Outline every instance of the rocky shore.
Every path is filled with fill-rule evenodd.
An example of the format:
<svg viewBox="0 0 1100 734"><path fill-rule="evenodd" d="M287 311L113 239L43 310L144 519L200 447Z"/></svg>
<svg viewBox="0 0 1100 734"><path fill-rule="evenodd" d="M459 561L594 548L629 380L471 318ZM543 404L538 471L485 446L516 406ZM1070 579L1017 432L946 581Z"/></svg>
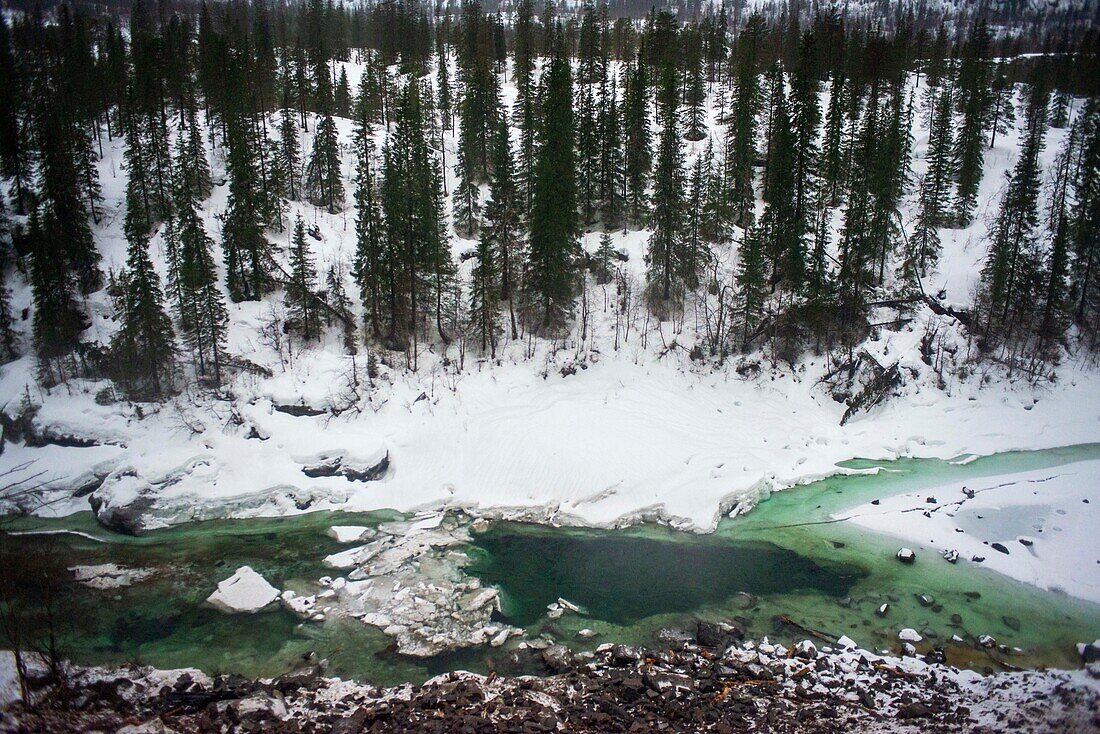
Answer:
<svg viewBox="0 0 1100 734"><path fill-rule="evenodd" d="M606 644L595 653L575 654L563 647L515 652L539 657L548 674L539 677L450 673L419 684L384 689L323 676L323 665L308 665L297 673L255 682L238 676L208 677L197 671L159 671L147 668L111 670L92 668L72 669L67 688L40 689L32 709L17 701L0 713L0 732L119 732L123 734L163 734L171 732L517 732L829 732L1002 732L1100 732L1100 665L1074 671L1034 671L983 676L918 657L882 657L854 647L820 647L807 640L790 649L767 643L728 640L719 626L701 625L696 638L656 651Z"/></svg>

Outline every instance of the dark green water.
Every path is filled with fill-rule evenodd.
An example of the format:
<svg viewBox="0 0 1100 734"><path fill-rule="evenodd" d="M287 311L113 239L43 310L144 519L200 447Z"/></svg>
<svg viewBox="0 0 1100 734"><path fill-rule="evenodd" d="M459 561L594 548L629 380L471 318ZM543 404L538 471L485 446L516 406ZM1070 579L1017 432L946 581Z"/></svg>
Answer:
<svg viewBox="0 0 1100 734"><path fill-rule="evenodd" d="M1100 444L1035 452L1014 452L963 463L928 460L847 463L848 468L881 468L877 475L839 476L776 494L745 516L723 521L713 535L682 533L651 524L611 532L499 522L473 539L470 572L501 588L504 616L531 636L544 635L578 648L592 648L601 643L656 644L664 627L692 630L697 619L734 620L750 635L789 643L806 637L806 632L775 621L783 616L835 638L844 633L868 648L897 650L897 629L912 626L927 637L922 647L947 646L949 661L982 669L991 661L968 644L951 646L947 638L989 634L1024 651L1012 664L1075 666L1074 642L1100 637L1100 607L1009 580L975 564L950 565L933 556L906 567L892 558L898 541L830 518L868 500L969 477L978 478L1100 457ZM321 512L292 517L192 523L133 538L102 530L88 512L53 520L22 518L6 523L8 531L72 530L93 535L0 535L3 563L22 598L33 606L42 597L41 576L28 559L52 565L62 619L60 624L64 653L78 662L93 664L146 663L162 668L197 667L209 673L236 672L252 676L272 676L295 668L310 651L330 662L330 674L387 684L421 680L447 670L526 672L500 648L473 649L425 660L396 655L386 635L357 621L304 622L282 609L254 615L225 615L203 606L205 597L240 565L250 565L277 587L312 594L318 577L331 574L322 558L344 547L325 535L332 524L374 525L400 516L391 512L357 514ZM154 577L119 590L95 590L73 583L65 567L105 563L155 569ZM560 596L586 608L587 614L547 619L546 606ZM918 605L916 594L932 594L943 609L937 611ZM882 620L872 613L883 601L891 604L890 616ZM1022 621L1020 629L1009 629L1002 620L1007 613ZM578 637L582 628L594 631L595 637Z"/></svg>
<svg viewBox="0 0 1100 734"><path fill-rule="evenodd" d="M530 524L500 523L474 538L479 550L469 571L503 590L503 615L512 625L530 627L546 615L547 605L561 597L584 608L590 617L616 625L632 625L649 616L688 612L728 600L741 592L761 596L799 591L835 598L846 596L856 581L867 574L855 565L834 565L830 568L767 542L730 540L713 536L695 536L669 532L666 537L640 537L624 533L577 529L555 529Z"/></svg>

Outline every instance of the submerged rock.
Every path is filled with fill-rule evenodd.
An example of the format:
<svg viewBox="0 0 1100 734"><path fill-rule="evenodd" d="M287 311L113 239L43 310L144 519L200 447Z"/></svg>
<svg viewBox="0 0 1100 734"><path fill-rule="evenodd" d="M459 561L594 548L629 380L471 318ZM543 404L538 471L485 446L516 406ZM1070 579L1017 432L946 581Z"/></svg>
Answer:
<svg viewBox="0 0 1100 734"><path fill-rule="evenodd" d="M272 605L279 596L279 591L265 580L264 577L248 566L242 566L229 578L219 583L217 589L205 601L221 611L229 613L253 613L258 612Z"/></svg>
<svg viewBox="0 0 1100 734"><path fill-rule="evenodd" d="M911 564L915 562L915 553L911 549L903 547L898 550L896 554L896 558L903 563L907 564Z"/></svg>

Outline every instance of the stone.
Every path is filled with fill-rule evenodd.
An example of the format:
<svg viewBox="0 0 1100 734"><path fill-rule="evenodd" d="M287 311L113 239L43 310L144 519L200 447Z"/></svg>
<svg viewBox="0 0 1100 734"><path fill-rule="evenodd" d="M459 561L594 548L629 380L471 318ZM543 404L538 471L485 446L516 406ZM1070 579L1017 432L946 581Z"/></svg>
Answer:
<svg viewBox="0 0 1100 734"><path fill-rule="evenodd" d="M920 642L923 638L917 631L911 628L904 628L899 632L898 637L902 642Z"/></svg>
<svg viewBox="0 0 1100 734"><path fill-rule="evenodd" d="M984 648L990 648L996 645L996 640L992 636L983 634L978 637L978 644Z"/></svg>
<svg viewBox="0 0 1100 734"><path fill-rule="evenodd" d="M875 611L876 616L883 618L888 615L889 607L889 603L884 603L878 607Z"/></svg>
<svg viewBox="0 0 1100 734"><path fill-rule="evenodd" d="M907 564L911 564L915 562L915 553L911 549L903 547L898 550L896 554L896 558L903 563Z"/></svg>
<svg viewBox="0 0 1100 734"><path fill-rule="evenodd" d="M816 645L810 640L803 640L795 645L794 650L794 655L799 658L807 660L813 660L817 658L818 652Z"/></svg>
<svg viewBox="0 0 1100 734"><path fill-rule="evenodd" d="M1021 628L1021 623L1019 619L1008 615L1002 616L1002 620L1006 627L1014 631L1019 631Z"/></svg>
<svg viewBox="0 0 1100 734"><path fill-rule="evenodd" d="M1089 665L1093 663L1100 662L1100 639L1090 643L1078 643L1076 647L1079 656L1083 664Z"/></svg>
<svg viewBox="0 0 1100 734"><path fill-rule="evenodd" d="M1009 551L1007 547L1002 544L998 542L991 543L991 548L1006 555L1009 555Z"/></svg>
<svg viewBox="0 0 1100 734"><path fill-rule="evenodd" d="M959 552L954 549L949 549L942 552L942 557L949 563L954 564L958 562L959 556Z"/></svg>
<svg viewBox="0 0 1100 734"><path fill-rule="evenodd" d="M915 596L922 607L931 607L934 603L934 599L932 596L924 594L919 594Z"/></svg>

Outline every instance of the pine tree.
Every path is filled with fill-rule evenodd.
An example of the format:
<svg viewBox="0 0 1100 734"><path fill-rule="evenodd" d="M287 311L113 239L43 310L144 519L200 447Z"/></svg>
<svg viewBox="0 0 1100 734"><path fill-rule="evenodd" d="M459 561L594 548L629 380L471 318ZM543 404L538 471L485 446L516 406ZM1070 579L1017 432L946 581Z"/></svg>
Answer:
<svg viewBox="0 0 1100 734"><path fill-rule="evenodd" d="M286 297L285 302L289 319L298 331L304 342L309 342L321 337L321 315L316 300L315 290L316 282L316 270L306 242L304 224L300 214L296 220L290 247L290 277L286 286Z"/></svg>
<svg viewBox="0 0 1100 734"><path fill-rule="evenodd" d="M124 226L128 243L127 269L117 284L116 312L120 323L119 329L112 339L110 351L112 370L116 380L131 397L138 399L156 399L173 390L176 353L173 326L163 306L164 297L159 278L148 255L148 218L136 186L127 189L127 212Z"/></svg>
<svg viewBox="0 0 1100 734"><path fill-rule="evenodd" d="M577 201L572 82L570 66L565 51L563 30L559 26L555 31L554 49L544 76L541 98L542 114L531 194L530 243L524 278L524 309L526 322L537 332L552 333L560 331L572 316L575 290L573 263L578 248L576 219Z"/></svg>
<svg viewBox="0 0 1100 734"><path fill-rule="evenodd" d="M756 156L755 144L760 97L757 69L758 47L763 27L763 18L755 13L747 22L738 39L732 63L734 70L734 85L730 117L726 130L726 181L733 224L747 229L752 222L755 199L753 188L753 166Z"/></svg>
<svg viewBox="0 0 1100 734"><path fill-rule="evenodd" d="M359 150L355 195L357 248L353 274L360 289L360 297L364 307L364 318L368 335L378 339L383 333L383 318L387 308L384 301L385 285L390 275L387 269L388 262L384 250L383 221L374 166L374 156L373 145L368 137Z"/></svg>
<svg viewBox="0 0 1100 734"><path fill-rule="evenodd" d="M486 226L482 236L482 242L488 242L495 275L488 270L481 274L485 280L492 274L499 282L499 298L484 298L481 302L484 307L497 301L506 303L508 307L512 340L518 337L514 303L516 290L518 286L522 241L522 203L515 179L509 132L506 119L501 117L493 143L493 166L490 184L490 197L486 209Z"/></svg>
<svg viewBox="0 0 1100 734"><path fill-rule="evenodd" d="M514 51L513 74L516 91L516 99L512 109L512 121L519 133L519 142L517 174L520 190L524 203L524 214L529 213L531 206L530 192L533 179L535 152L535 141L537 122L536 107L535 70L536 52L533 28L533 0L518 0L514 23Z"/></svg>
<svg viewBox="0 0 1100 734"><path fill-rule="evenodd" d="M956 216L960 225L968 225L972 216L983 171L984 132L992 102L988 55L991 35L984 20L980 20L971 29L964 48L958 79L958 104L962 116L956 141L957 197Z"/></svg>
<svg viewBox="0 0 1100 734"><path fill-rule="evenodd" d="M1041 181L1040 157L1047 120L1047 93L1036 85L1031 91L1026 128L1020 153L1001 201L1000 211L990 233L990 250L981 274L978 308L984 322L984 334L987 339L996 335L1008 340L1015 336L1025 336L1017 331L1030 323L1033 306L1039 300L1034 288L1040 265L1036 229L1039 223L1038 204Z"/></svg>
<svg viewBox="0 0 1100 734"><path fill-rule="evenodd" d="M16 348L15 319L11 304L9 291L6 284L8 267L11 260L11 243L12 235L11 224L4 201L0 197L0 364L6 363L18 356Z"/></svg>
<svg viewBox="0 0 1100 734"><path fill-rule="evenodd" d="M953 104L951 90L944 84L936 101L930 128L926 159L927 169L921 185L918 214L906 257L902 263L900 277L907 283L917 286L919 278L925 277L938 261L940 250L939 228L949 224L949 197L954 161L952 154L953 142Z"/></svg>
<svg viewBox="0 0 1100 734"><path fill-rule="evenodd" d="M613 229L620 226L624 214L626 190L625 163L622 135L622 119L617 98L617 86L613 77L608 73L601 82L600 109L598 122L600 145L600 180L599 189L600 209L599 214L605 229Z"/></svg>
<svg viewBox="0 0 1100 734"><path fill-rule="evenodd" d="M334 92L334 106L333 113L338 116L347 118L350 117L351 109L351 96L349 83L345 66L341 66L341 71Z"/></svg>
<svg viewBox="0 0 1100 734"><path fill-rule="evenodd" d="M298 129L294 117L293 111L288 108L284 107L280 115L279 138L276 164L280 170L280 177L284 184L284 193L290 200L299 200L302 193L300 145L298 135Z"/></svg>
<svg viewBox="0 0 1100 734"><path fill-rule="evenodd" d="M342 345L346 353L352 355L357 354L355 320L352 311L352 304L344 286L344 266L342 262L331 264L326 271L325 278L325 285L331 309L327 314L326 324L331 326L334 320L339 320L342 328Z"/></svg>
<svg viewBox="0 0 1100 734"><path fill-rule="evenodd" d="M989 149L994 149L998 135L1007 135L1015 125L1015 85L1009 79L1005 68L1007 64L1003 62L997 65L992 93Z"/></svg>
<svg viewBox="0 0 1100 734"><path fill-rule="evenodd" d="M1074 321L1091 336L1093 349L1097 346L1097 334L1100 329L1100 103L1091 99L1079 119L1081 147L1079 163L1074 172L1072 183L1072 201L1069 214L1073 255L1071 270L1071 291Z"/></svg>
<svg viewBox="0 0 1100 734"><path fill-rule="evenodd" d="M341 163L337 133L334 120L331 111L332 105L328 82L322 84L317 94L320 120L316 128L313 147L305 172L304 190L309 201L315 206L324 207L331 213L339 212L344 203L344 194L340 170ZM327 74L321 74L322 78L327 80Z"/></svg>
<svg viewBox="0 0 1100 734"><path fill-rule="evenodd" d="M578 100L576 115L576 141L577 186L582 225L590 225L594 220L598 205L600 168L600 144L597 115L596 103L591 84L580 84L577 92Z"/></svg>
<svg viewBox="0 0 1100 734"><path fill-rule="evenodd" d="M754 226L746 232L738 252L738 267L735 281L736 287L736 315L740 323L743 344L747 344L749 338L761 319L767 292L766 259L764 249L763 234L759 226Z"/></svg>
<svg viewBox="0 0 1100 734"><path fill-rule="evenodd" d="M222 295L217 285L217 272L212 253L213 243L206 233L200 213L200 204L209 191L209 172L193 108L188 115L188 134L177 136L174 167L173 204L176 216L166 224L164 234L169 267L168 298L177 316L181 336L195 360L197 372L200 377L212 376L216 385L221 383L221 369L225 359L226 330L228 318Z"/></svg>
<svg viewBox="0 0 1100 734"><path fill-rule="evenodd" d="M594 275L597 285L603 285L611 282L614 275L615 262L619 257L613 245L611 236L608 231L601 234L599 246L592 256L590 268Z"/></svg>
<svg viewBox="0 0 1100 734"><path fill-rule="evenodd" d="M689 29L685 31L686 38L684 42L684 86L683 101L685 108L685 136L687 140L694 141L702 140L706 135L705 113L706 99L706 89L701 45L698 30Z"/></svg>
<svg viewBox="0 0 1100 734"><path fill-rule="evenodd" d="M650 208L650 225L653 231L647 244L646 259L647 297L653 310L662 317L682 304L686 289L694 287L697 279L697 263L684 236L684 156L678 130L677 101L676 97L677 81L674 65L669 61L664 64L659 94L661 131L654 174L654 184Z"/></svg>
<svg viewBox="0 0 1100 734"><path fill-rule="evenodd" d="M469 316L475 335L479 342L482 353L489 352L495 360L498 332L500 280L499 265L496 252L490 237L483 233L478 242L474 257L475 263L471 273Z"/></svg>
<svg viewBox="0 0 1100 734"><path fill-rule="evenodd" d="M639 57L626 72L625 92L622 112L623 119L626 199L631 219L636 225L645 220L645 210L648 199L647 192L652 162L648 110L648 85L645 62Z"/></svg>

